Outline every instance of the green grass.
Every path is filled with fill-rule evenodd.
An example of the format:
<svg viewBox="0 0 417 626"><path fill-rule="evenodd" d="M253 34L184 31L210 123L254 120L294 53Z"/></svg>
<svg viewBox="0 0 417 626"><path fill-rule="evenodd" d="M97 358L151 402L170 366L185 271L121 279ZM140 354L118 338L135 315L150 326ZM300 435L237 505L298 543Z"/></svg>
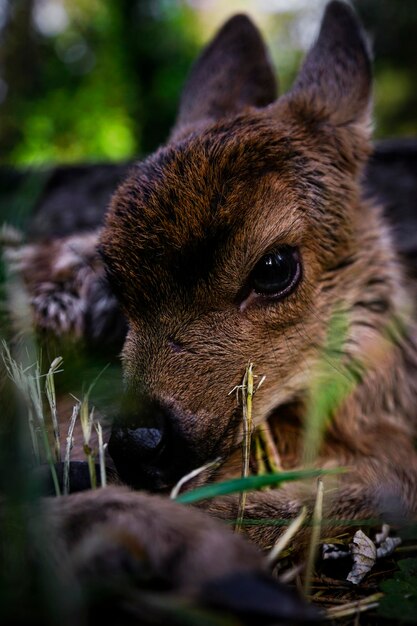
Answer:
<svg viewBox="0 0 417 626"><path fill-rule="evenodd" d="M206 485L178 496L175 501L189 504L226 495L262 489L266 487L277 487L282 484L287 482L298 481L320 477L324 475L330 475L339 474L345 470L341 468L328 470L313 469L285 471L263 475L249 476Z"/></svg>

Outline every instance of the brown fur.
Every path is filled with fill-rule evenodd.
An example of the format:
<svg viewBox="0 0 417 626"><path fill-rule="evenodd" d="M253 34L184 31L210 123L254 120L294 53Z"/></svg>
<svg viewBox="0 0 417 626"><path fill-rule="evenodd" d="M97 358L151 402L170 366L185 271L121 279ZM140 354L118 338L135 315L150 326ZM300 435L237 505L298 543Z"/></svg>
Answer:
<svg viewBox="0 0 417 626"><path fill-rule="evenodd" d="M256 548L209 516L161 497L130 491L124 487L103 489L45 500L40 507L28 506L29 528L32 542L28 547L28 574L33 573L33 565L47 564L49 598L53 589L56 596L50 623L117 624L179 624L198 608L201 616L215 614L233 615L235 624L274 623L317 623L320 615L294 592L273 579L261 554ZM12 623L45 624L45 613L39 612L38 602L32 602L25 596L23 606L15 606ZM13 518L13 533L28 531L19 515ZM0 523L8 528L9 520L0 500ZM36 588L37 600L44 590Z"/></svg>
<svg viewBox="0 0 417 626"><path fill-rule="evenodd" d="M246 363L254 362L256 373L267 378L254 399L254 424L270 421L285 468L301 464L301 441L312 383L324 359L332 366L326 371L331 380L339 377L352 390L334 411L315 465L322 467L347 466L351 469L336 482L330 479L325 497L326 514L330 519L403 518L417 513L417 457L413 443L416 435L417 364L416 337L413 304L379 207L362 200L360 182L370 147L371 70L366 42L351 10L340 2L329 3L318 40L309 54L291 91L273 103L268 60L253 28L244 17L234 18L220 33L194 68L170 143L136 166L115 194L100 239L100 249L110 281L130 322L122 356L129 393L136 398L139 413L142 395L161 405L170 415L177 440L185 443L191 469L220 455L228 461L216 474L207 472L192 484L236 474L240 471L241 408L230 391L241 382ZM257 261L274 247L284 244L299 248L303 275L297 289L281 301L246 293L247 279ZM289 482L281 489L249 495L246 517L266 519L292 517L316 496L314 487ZM325 339L336 310L343 313L349 327L341 346L328 346ZM237 498L231 497L208 503L207 510L222 517L235 517ZM270 545L279 530L262 524L247 531L261 545ZM184 448L172 449L172 467L183 467ZM255 53L257 71L247 71L247 49ZM242 48L234 44L249 31L252 44Z"/></svg>
<svg viewBox="0 0 417 626"><path fill-rule="evenodd" d="M258 374L267 376L253 403L255 424L272 419L286 468L301 463L300 452L294 453L294 430L302 437L303 414L290 431L279 428L280 406L297 401L303 407L323 355L326 333L336 308L346 313L349 329L342 356L329 352L325 357L338 363L330 375L355 380L355 387L333 416L317 462L320 467L351 466L353 470L341 479L337 493L326 496L329 517L342 519L416 512L417 503L417 459L413 445L416 428L416 366L415 331L410 299L378 206L362 202L359 182L369 150L370 71L366 44L349 10L336 3L329 5L318 42L310 53L291 92L264 109L249 108L236 115L216 112L194 93L196 111L189 112L193 125L182 131L184 113L180 113L181 136L136 167L114 197L101 240L101 249L108 271L129 320L129 331L122 355L129 387L146 393L171 407L181 434L198 453L200 463L220 455L226 458L239 443L241 430L235 396L228 392L241 382L245 362L254 362ZM257 260L279 243L297 246L302 254L303 278L295 292L278 302L238 298L247 277ZM260 518L289 516L298 510L304 497L298 484L280 490L251 496L248 515ZM235 500L208 505L216 514L234 516ZM262 543L269 544L275 536L273 529L249 531Z"/></svg>

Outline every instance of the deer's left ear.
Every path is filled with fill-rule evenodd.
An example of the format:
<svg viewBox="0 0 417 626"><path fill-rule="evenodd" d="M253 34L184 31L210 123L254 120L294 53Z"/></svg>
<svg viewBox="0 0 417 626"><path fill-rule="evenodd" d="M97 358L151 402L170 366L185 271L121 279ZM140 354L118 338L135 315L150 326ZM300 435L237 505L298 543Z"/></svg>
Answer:
<svg viewBox="0 0 417 626"><path fill-rule="evenodd" d="M354 12L345 2L334 0L327 5L317 41L308 54L292 89L285 98L290 101L291 106L307 113L309 118L315 118L336 126L344 126L358 123L369 137L371 109L372 76L371 61L368 43L362 28Z"/></svg>
<svg viewBox="0 0 417 626"><path fill-rule="evenodd" d="M236 15L227 21L211 42L204 50L193 67L187 81L182 95L178 117L172 136L180 135L186 130L229 115L236 114L247 106L263 107L274 101L276 97L277 86L275 76L266 47L258 30L246 15Z"/></svg>

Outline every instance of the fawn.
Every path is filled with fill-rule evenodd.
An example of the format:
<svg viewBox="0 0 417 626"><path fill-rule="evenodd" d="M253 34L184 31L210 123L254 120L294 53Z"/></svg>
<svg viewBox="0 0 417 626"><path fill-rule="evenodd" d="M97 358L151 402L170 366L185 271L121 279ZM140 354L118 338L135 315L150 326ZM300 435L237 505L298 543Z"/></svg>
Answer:
<svg viewBox="0 0 417 626"><path fill-rule="evenodd" d="M220 456L222 467L209 469L189 483L193 486L239 473L242 432L241 408L232 389L240 384L248 361L266 380L256 394L253 409L255 426L268 420L284 469L299 466L303 458L302 440L313 383L319 371L324 386L337 378L345 390L340 401L329 408L330 418L314 464L320 468L346 467L350 470L330 482L323 501L328 519L403 519L417 512L417 457L413 441L416 435L417 361L414 305L379 206L361 198L361 177L370 149L372 67L366 39L351 8L334 0L327 6L317 41L308 54L290 92L276 99L274 75L260 34L244 15L229 20L198 59L185 87L176 124L168 144L135 166L115 193L102 231L52 243L27 248L21 269L34 296L35 324L61 332L63 328L82 333L85 314L94 315L95 301L88 286L106 276L129 324L122 355L127 398L113 426L108 448L122 480L137 489L166 490L184 474ZM315 500L315 490L295 482L281 488L248 495L245 516L252 519L290 518ZM230 495L202 505L215 516L235 519L238 499ZM51 315L50 299L70 283L81 307L76 310L61 303L59 315ZM270 546L278 534L277 526L250 525L246 533L261 546ZM346 324L339 343L329 345L327 332L337 311Z"/></svg>
<svg viewBox="0 0 417 626"><path fill-rule="evenodd" d="M339 480L338 489L325 496L326 514L331 519L401 517L417 510L417 457L413 442L416 432L417 363L414 310L379 207L361 199L360 179L370 148L371 102L371 66L366 40L350 8L337 1L327 6L318 40L307 56L291 91L274 102L274 79L261 39L246 18L238 16L228 22L198 60L185 88L176 125L169 143L136 167L114 195L98 245L111 283L130 325L122 354L130 402L125 415L115 421L109 448L123 479L135 486L164 487L184 473L218 456L228 460L217 476L237 471L241 431L241 413L231 389L240 383L245 363L251 361L266 379L253 404L255 425L269 419L284 468L300 465L302 452L300 444L311 386L323 355L337 364L327 369L328 381L341 376L349 390L333 411L316 462L320 467L348 466L351 470ZM314 496L293 482L281 489L249 495L246 516L256 518L289 517ZM344 314L348 329L341 346L326 345L326 334L336 308ZM229 496L207 506L216 515L234 518L237 500ZM274 539L274 528L252 526L247 532L264 546ZM213 479L207 471L199 480Z"/></svg>

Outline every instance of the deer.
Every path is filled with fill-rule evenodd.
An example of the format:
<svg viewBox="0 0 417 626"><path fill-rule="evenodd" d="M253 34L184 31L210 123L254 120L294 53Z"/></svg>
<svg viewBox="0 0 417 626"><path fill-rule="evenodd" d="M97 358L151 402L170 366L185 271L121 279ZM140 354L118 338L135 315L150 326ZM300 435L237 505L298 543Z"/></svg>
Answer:
<svg viewBox="0 0 417 626"><path fill-rule="evenodd" d="M268 422L284 470L299 467L303 461L303 440L313 386L319 377L324 388L339 380L344 393L330 407L325 431L311 465L323 469L346 468L343 473L324 479L324 520L383 520L398 524L417 515L416 401L417 397L417 338L413 296L379 204L362 196L363 169L372 150L372 68L368 41L353 10L342 1L332 0L326 7L318 38L308 53L290 91L277 99L275 74L259 31L245 15L231 17L203 52L193 68L184 89L175 126L165 146L134 166L113 197L103 225L96 232L29 246L20 251L20 270L32 295L34 325L60 335L69 330L82 336L97 304L94 286L99 282L118 303L128 328L121 355L126 390L118 412L113 417L108 449L121 481L132 489L164 493L188 472L221 458L186 484L186 489L238 475L241 470L242 406L232 390L240 385L247 362L265 379L253 402L253 422L257 428ZM304 506L311 512L317 493L312 483L288 482L279 488L247 493L245 517L250 520L292 520ZM208 515L224 520L236 519L240 498L230 495L202 502L199 506ZM244 530L249 539L263 549L272 546L281 531L279 525L249 524ZM329 342L329 331L336 314L344 321L337 341ZM68 307L58 296L67 286L81 307ZM86 503L90 497L88 493L67 496ZM127 510L135 496L124 496Z"/></svg>

